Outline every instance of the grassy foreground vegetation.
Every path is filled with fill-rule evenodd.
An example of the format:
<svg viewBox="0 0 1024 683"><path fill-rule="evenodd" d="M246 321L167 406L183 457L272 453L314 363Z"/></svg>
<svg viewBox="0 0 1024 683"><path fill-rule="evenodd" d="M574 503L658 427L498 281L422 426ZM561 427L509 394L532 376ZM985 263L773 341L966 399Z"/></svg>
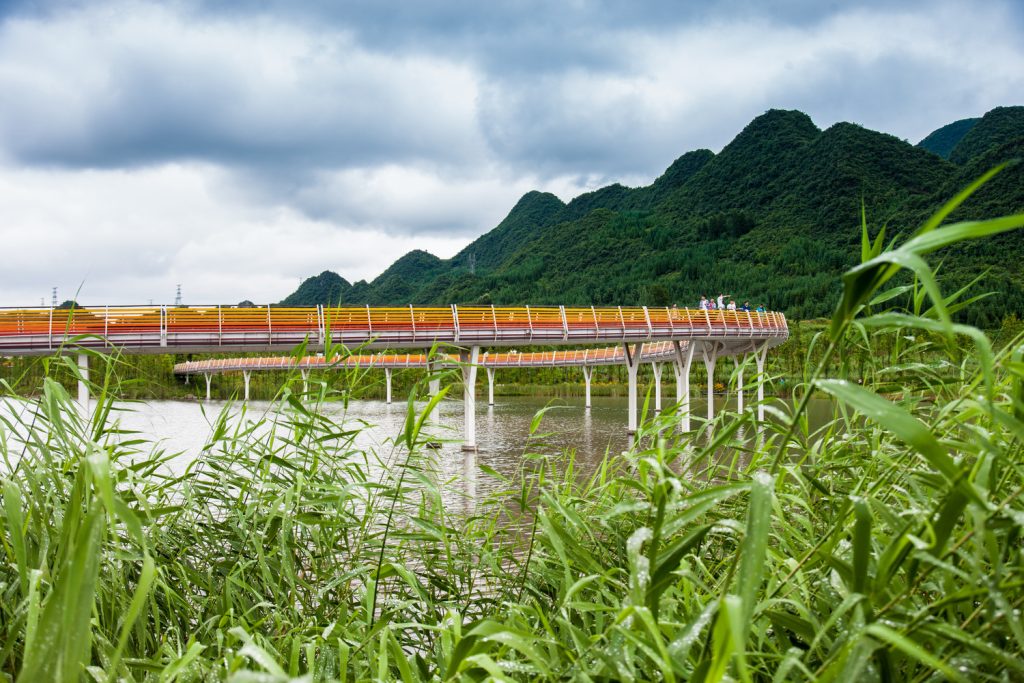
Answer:
<svg viewBox="0 0 1024 683"><path fill-rule="evenodd" d="M47 376L34 400L8 399L0 435L4 471L0 545L0 675L10 680L244 681L481 680L815 680L1000 681L1024 678L1024 500L1024 341L1019 336L996 348L982 332L950 320L969 300L962 291L944 297L923 257L945 246L1023 226L1024 215L938 227L959 198L897 246L863 233L861 263L845 274L843 296L828 327L815 337L792 399L770 403L773 420L759 428L752 412L720 415L696 434L677 434L671 415L645 421L637 447L580 477L569 454L547 453L540 435L526 446L521 474L469 516L445 509L451 482L441 481L422 429L429 414L410 401L407 424L390 449L372 453L357 446L359 424L333 424L317 407L349 394L324 383L302 398L285 386L272 412L211 415L210 440L185 471L173 475L163 466L171 456L117 427L112 363L99 373L97 409L88 421L80 416L62 385ZM805 412L812 391L837 398L833 420L812 429ZM863 357L863 385L845 380L848 359ZM916 283L885 288L902 267L912 269ZM869 353L877 343L890 350L884 358ZM75 372L65 360L47 363ZM888 308L909 297L909 308Z"/></svg>

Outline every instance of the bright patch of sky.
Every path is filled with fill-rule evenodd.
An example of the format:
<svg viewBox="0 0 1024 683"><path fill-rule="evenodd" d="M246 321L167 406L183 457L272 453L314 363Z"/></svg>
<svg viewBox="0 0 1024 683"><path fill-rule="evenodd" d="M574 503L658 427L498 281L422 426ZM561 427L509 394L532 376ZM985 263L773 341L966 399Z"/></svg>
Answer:
<svg viewBox="0 0 1024 683"><path fill-rule="evenodd" d="M769 108L801 108L822 128L847 120L916 142L938 126L1003 105L1019 104L1024 87L1024 23L1019 2L723 2L682 10L679 3L591 2L295 2L267 0L248 10L228 2L15 2L0 5L0 305L38 305L55 285L84 304L170 302L180 282L187 303L278 302L307 277L331 268L351 281L373 278L404 253L417 247L447 258L498 223L525 191L552 191L564 200L609 183L647 185L684 152L702 147L718 151L753 118Z"/></svg>

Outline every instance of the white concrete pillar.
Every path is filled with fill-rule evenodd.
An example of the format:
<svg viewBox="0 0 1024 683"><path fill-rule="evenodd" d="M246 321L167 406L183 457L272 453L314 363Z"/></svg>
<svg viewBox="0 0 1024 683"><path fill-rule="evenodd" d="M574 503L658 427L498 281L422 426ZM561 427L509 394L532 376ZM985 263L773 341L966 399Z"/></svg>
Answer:
<svg viewBox="0 0 1024 683"><path fill-rule="evenodd" d="M83 415L88 417L90 413L90 393L88 384L89 380L89 373L88 354L80 353L77 358L80 377L78 381L78 402Z"/></svg>
<svg viewBox="0 0 1024 683"><path fill-rule="evenodd" d="M494 386L495 368L487 367L486 371L488 382L488 406L494 406Z"/></svg>
<svg viewBox="0 0 1024 683"><path fill-rule="evenodd" d="M764 369L767 351L767 345L764 345L754 353L758 374L757 381L758 422L764 422L764 381L765 383Z"/></svg>
<svg viewBox="0 0 1024 683"><path fill-rule="evenodd" d="M210 373L204 373L204 375L206 386L206 399L207 401L211 400L211 381L212 377Z"/></svg>
<svg viewBox="0 0 1024 683"><path fill-rule="evenodd" d="M688 341L686 351L682 350L680 342L676 341L674 343L676 360L674 366L677 382L677 400L681 417L681 429L686 432L691 430L690 389L690 371L695 350L699 346L699 342Z"/></svg>
<svg viewBox="0 0 1024 683"><path fill-rule="evenodd" d="M244 400L248 402L250 397L250 371L243 371L244 387Z"/></svg>
<svg viewBox="0 0 1024 683"><path fill-rule="evenodd" d="M662 369L662 364L656 362L651 364L654 376L655 388L655 404L654 409L657 414L660 414L662 409L661 383Z"/></svg>
<svg viewBox="0 0 1024 683"><path fill-rule="evenodd" d="M429 394L431 398L437 395L440 391L440 379L434 376L436 369L436 361L430 360L427 367L428 373L431 378L429 381Z"/></svg>
<svg viewBox="0 0 1024 683"><path fill-rule="evenodd" d="M385 368L386 390L386 404L392 404L392 368Z"/></svg>
<svg viewBox="0 0 1024 683"><path fill-rule="evenodd" d="M638 428L637 383L637 378L639 366L640 345L633 345L632 350L629 344L623 344L625 360L628 374L628 423L627 428L628 434L632 437L636 432Z"/></svg>
<svg viewBox="0 0 1024 683"><path fill-rule="evenodd" d="M591 385L593 370L593 368L589 366L583 366L582 369L584 374L585 384L585 408L589 409L592 407L591 394Z"/></svg>
<svg viewBox="0 0 1024 683"><path fill-rule="evenodd" d="M714 386L714 372L719 348L717 343L706 344L706 343L702 345L701 350L708 377L708 385L707 398L708 402L707 411L707 418L709 422L714 419L714 396L713 392Z"/></svg>
<svg viewBox="0 0 1024 683"><path fill-rule="evenodd" d="M735 356L733 358L734 364L737 370L737 412L742 414L744 407L743 378L743 364L739 358ZM745 355L743 359L745 362Z"/></svg>
<svg viewBox="0 0 1024 683"><path fill-rule="evenodd" d="M302 387L303 395L307 395L309 391L308 385L308 381L309 371L303 368L300 372L302 380Z"/></svg>
<svg viewBox="0 0 1024 683"><path fill-rule="evenodd" d="M429 379L428 386L429 396L431 400L440 393L440 379L435 374L437 367L437 359L428 359L427 370ZM440 410L440 405L437 405L427 420L427 424L436 427L440 424L439 416ZM430 440L425 443L428 448L437 449L441 448L441 441ZM437 436L435 430L431 436Z"/></svg>
<svg viewBox="0 0 1024 683"><path fill-rule="evenodd" d="M461 368L464 387L464 428L463 451L475 452L477 448L475 432L475 388L477 369L477 365L479 358L479 347L473 346L468 353L464 351L460 352Z"/></svg>

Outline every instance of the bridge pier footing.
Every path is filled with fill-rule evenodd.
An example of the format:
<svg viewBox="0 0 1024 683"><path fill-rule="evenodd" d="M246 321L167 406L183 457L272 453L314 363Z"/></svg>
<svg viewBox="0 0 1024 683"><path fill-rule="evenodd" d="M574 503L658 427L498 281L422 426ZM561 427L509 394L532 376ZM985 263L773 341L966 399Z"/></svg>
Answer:
<svg viewBox="0 0 1024 683"><path fill-rule="evenodd" d="M477 452L475 424L475 389L477 369L480 348L474 345L469 352L460 352L461 369L464 387L464 435L462 447L462 451Z"/></svg>
<svg viewBox="0 0 1024 683"><path fill-rule="evenodd" d="M592 406L591 397L591 384L593 368L589 366L581 366L584 374L585 386L585 408L589 410Z"/></svg>
<svg viewBox="0 0 1024 683"><path fill-rule="evenodd" d="M630 344L623 344L625 361L626 362L628 377L628 410L627 431L630 436L636 435L638 427L637 400L637 379L640 362L640 345L633 345L633 349L630 349Z"/></svg>
<svg viewBox="0 0 1024 683"><path fill-rule="evenodd" d="M88 418L90 414L90 395L88 383L89 381L89 370L88 355L83 353L79 353L77 359L79 374L77 389L78 401L83 416Z"/></svg>
<svg viewBox="0 0 1024 683"><path fill-rule="evenodd" d="M698 342L688 341L686 351L684 352L679 341L674 341L675 358L674 369L676 376L676 383L677 401L681 418L681 430L688 433L691 429L690 392L690 373L693 357Z"/></svg>

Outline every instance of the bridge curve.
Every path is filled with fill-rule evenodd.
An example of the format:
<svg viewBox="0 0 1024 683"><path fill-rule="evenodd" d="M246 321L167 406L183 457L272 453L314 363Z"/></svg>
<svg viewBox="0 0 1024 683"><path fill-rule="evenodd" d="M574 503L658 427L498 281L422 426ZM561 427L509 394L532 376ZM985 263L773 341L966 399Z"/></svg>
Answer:
<svg viewBox="0 0 1024 683"><path fill-rule="evenodd" d="M0 309L0 355L47 355L68 345L83 348L117 348L123 352L141 354L264 351L287 351L304 342L321 349L328 342L370 349L427 348L439 343L466 346L578 345L623 342L706 340L732 344L756 339L773 347L789 337L785 316L778 312L715 311L644 307L572 307L558 306L490 307L452 305L448 307L339 307L319 306L306 308L202 306L178 307L109 306L66 309L50 308Z"/></svg>

